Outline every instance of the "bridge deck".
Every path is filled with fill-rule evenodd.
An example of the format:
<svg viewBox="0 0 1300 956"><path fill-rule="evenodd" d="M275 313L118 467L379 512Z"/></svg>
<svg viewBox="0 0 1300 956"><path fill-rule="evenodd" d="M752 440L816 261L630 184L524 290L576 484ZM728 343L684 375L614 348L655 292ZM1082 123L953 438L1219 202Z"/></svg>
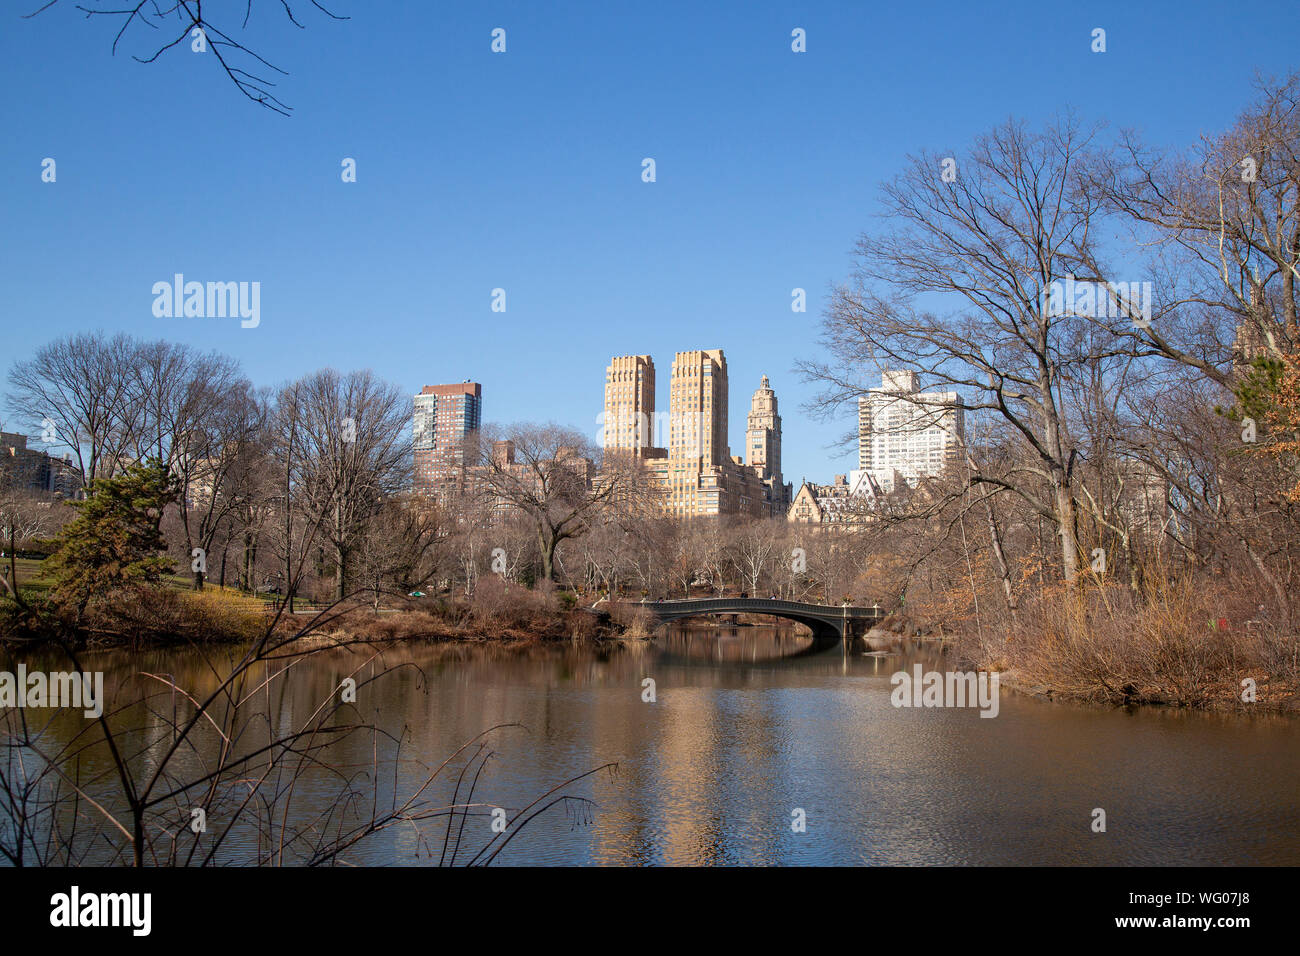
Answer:
<svg viewBox="0 0 1300 956"><path fill-rule="evenodd" d="M848 620L862 621L883 619L887 614L882 608L847 605L827 605L772 599L750 598L715 598L638 602L661 618L672 618L711 613L745 613L772 614L778 616L808 617L829 622Z"/></svg>

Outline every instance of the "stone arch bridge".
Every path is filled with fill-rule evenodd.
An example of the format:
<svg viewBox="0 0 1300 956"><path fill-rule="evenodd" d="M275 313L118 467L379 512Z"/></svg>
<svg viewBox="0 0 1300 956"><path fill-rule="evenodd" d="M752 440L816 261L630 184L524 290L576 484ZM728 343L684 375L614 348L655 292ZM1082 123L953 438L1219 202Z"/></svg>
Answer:
<svg viewBox="0 0 1300 956"><path fill-rule="evenodd" d="M657 620L656 626L695 616L731 613L763 614L794 621L808 626L817 640L842 639L860 636L886 616L886 612L878 607L838 606L759 598L713 598L699 599L656 601L643 601L638 604L653 613Z"/></svg>

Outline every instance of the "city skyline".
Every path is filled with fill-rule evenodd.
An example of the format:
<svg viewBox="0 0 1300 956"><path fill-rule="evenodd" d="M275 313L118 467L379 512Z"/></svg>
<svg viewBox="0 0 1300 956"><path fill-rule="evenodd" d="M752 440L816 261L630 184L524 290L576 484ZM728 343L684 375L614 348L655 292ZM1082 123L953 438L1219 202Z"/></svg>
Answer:
<svg viewBox="0 0 1300 956"><path fill-rule="evenodd" d="M6 354L20 358L63 333L97 330L179 341L232 354L258 384L273 385L320 367L370 368L411 395L428 382L479 381L490 396L487 417L590 424L591 389L610 354L670 354L706 326L747 388L765 372L779 386L786 418L785 475L825 475L854 468L853 407L824 422L803 411L818 391L791 370L797 358L817 358L817 326L829 287L849 278L853 242L880 209L877 187L922 147L957 151L971 136L1014 114L1036 123L1072 104L1086 120L1139 129L1156 144L1182 143L1227 123L1249 94L1255 72L1284 72L1293 58L1283 30L1246 38L1248 20L1229 8L1186 19L1173 4L1099 6L1088 14L1015 4L997 31L981 30L978 10L865 9L749 3L744 14L665 3L650 10L541 14L520 3L492 10L413 8L397 18L351 7L343 25L312 15L301 31L272 15L249 24L288 75L277 88L294 116L280 117L240 97L214 66L186 48L147 66L133 61L134 46L111 53L113 27L59 5L28 21L15 14L0 34L6 79L39 77L40 96L14 98L0 172L8 184L6 220L17 237L0 264L12 320ZM260 282L260 322L244 329L239 318L155 317L153 287L179 273L196 282ZM436 57L423 57L446 96L406 82L392 53L417 36L438 37ZM528 377L533 365L588 370L553 382ZM1097 24L1110 27L1108 52L1091 54L1088 33ZM1187 96L1169 100L1164 80L1177 69ZM490 30L508 30L508 52L492 54ZM728 431L743 434L747 408L734 404ZM807 53L790 51L795 26L807 31ZM191 119L174 133L159 134L162 117ZM642 182L643 159L656 159L656 182ZM46 157L57 161L57 181L41 181ZM140 175L139 143L149 143L148 175ZM506 312L492 312L494 289L504 289ZM794 289L805 292L806 312L791 311ZM356 182L340 179L348 158L355 160ZM904 100L878 94L883 88L912 91Z"/></svg>
<svg viewBox="0 0 1300 956"><path fill-rule="evenodd" d="M744 513L802 521L836 520L830 514L852 499L866 501L944 474L956 462L965 442L965 413L956 390L924 392L916 372L884 369L879 383L858 398L858 468L837 475L828 483L802 476L798 486L785 481L781 466L783 430L778 397L765 373L750 400L741 454L733 456L728 429L730 379L724 349L675 352L668 388L669 411L659 412L654 358L651 354L613 355L606 368L602 410L597 416L596 448L633 454L664 493L664 506L667 512L684 517ZM465 479L464 442L481 428L482 387L466 379L463 383L426 386L413 397L412 423L415 453L414 491L428 493Z"/></svg>

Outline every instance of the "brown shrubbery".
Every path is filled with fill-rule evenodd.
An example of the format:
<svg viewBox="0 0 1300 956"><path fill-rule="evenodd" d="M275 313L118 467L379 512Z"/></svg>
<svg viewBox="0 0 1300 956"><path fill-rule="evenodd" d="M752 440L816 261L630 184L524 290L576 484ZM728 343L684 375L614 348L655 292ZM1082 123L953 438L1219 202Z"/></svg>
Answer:
<svg viewBox="0 0 1300 956"><path fill-rule="evenodd" d="M1251 617L1258 605L1250 590L1226 585L1210 586L1186 576L1140 596L1119 585L1090 586L1073 595L1057 586L1022 606L1015 621L1000 628L964 631L955 641L958 659L973 666L1010 671L1018 685L1072 699L1109 704L1160 703L1195 708L1242 706L1243 680L1255 681L1259 704L1279 709L1294 708L1300 688L1300 670L1295 640L1276 626Z"/></svg>
<svg viewBox="0 0 1300 956"><path fill-rule="evenodd" d="M470 597L409 602L407 607L376 614L369 603L335 604L318 613L280 614L274 629L281 638L299 637L337 641L375 643L404 640L597 640L623 636L644 637L649 634L649 616L640 609L616 615L577 607L572 597L561 592L506 584L496 579L485 579ZM211 588L199 592L144 586L119 590L90 606L80 626L61 619L59 609L43 604L20 615L21 608L11 604L0 609L0 640L43 640L60 632L77 644L110 645L137 647L181 643L249 643L262 638L273 619L269 606L258 600Z"/></svg>
<svg viewBox="0 0 1300 956"><path fill-rule="evenodd" d="M635 604L621 603L614 603L610 609L610 615L613 622L626 638L633 639L649 639L653 631L655 624L654 615L645 608Z"/></svg>
<svg viewBox="0 0 1300 956"><path fill-rule="evenodd" d="M549 635L554 630L562 617L559 601L553 589L541 585L534 591L517 584L511 585L495 575L479 580L469 601L473 624L492 633L519 631Z"/></svg>
<svg viewBox="0 0 1300 956"><path fill-rule="evenodd" d="M366 606L328 613L319 630L335 639L368 642L407 640L455 640L490 639L503 640L564 639L587 640L619 636L630 622L577 607L566 594L544 586L534 590L494 578L481 579L472 596L423 601L403 610L375 614Z"/></svg>
<svg viewBox="0 0 1300 956"><path fill-rule="evenodd" d="M199 592L143 586L118 591L91 606L83 627L91 642L107 642L136 646L158 643L192 642L197 643L242 643L254 640L264 635L267 623L262 602L225 591L210 589Z"/></svg>

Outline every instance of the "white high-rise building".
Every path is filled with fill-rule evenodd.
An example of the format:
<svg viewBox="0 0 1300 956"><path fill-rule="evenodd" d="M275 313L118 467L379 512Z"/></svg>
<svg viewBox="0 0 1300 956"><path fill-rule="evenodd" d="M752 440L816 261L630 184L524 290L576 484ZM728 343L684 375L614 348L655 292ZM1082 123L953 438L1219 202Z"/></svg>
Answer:
<svg viewBox="0 0 1300 956"><path fill-rule="evenodd" d="M859 398L859 469L869 474L883 492L893 491L901 480L912 486L923 476L938 476L955 460L964 438L964 411L956 406L960 400L956 391L919 393L916 374L909 371L884 371L881 386Z"/></svg>

